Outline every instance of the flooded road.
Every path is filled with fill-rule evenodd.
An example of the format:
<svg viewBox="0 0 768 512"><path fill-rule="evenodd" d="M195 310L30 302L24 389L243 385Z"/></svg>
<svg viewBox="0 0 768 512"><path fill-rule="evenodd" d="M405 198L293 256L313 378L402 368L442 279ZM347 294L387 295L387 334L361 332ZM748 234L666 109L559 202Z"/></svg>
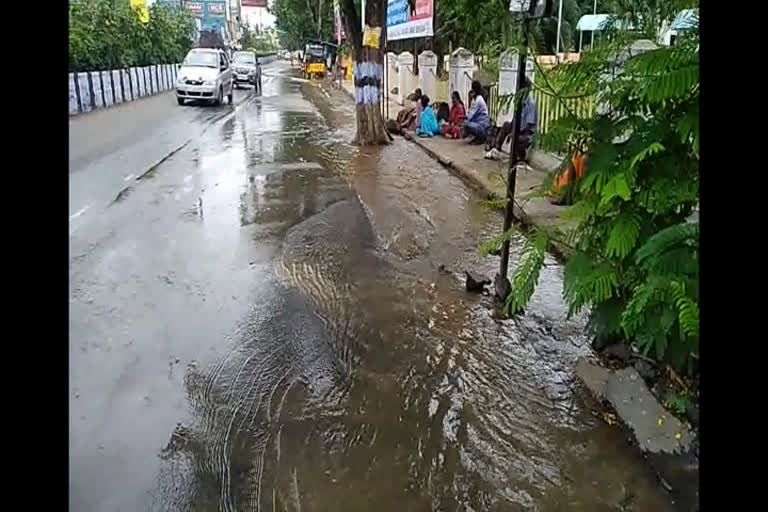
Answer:
<svg viewBox="0 0 768 512"><path fill-rule="evenodd" d="M476 196L416 146L400 139L385 148L355 148L348 144L354 134L352 101L298 79L284 63L265 72L263 92L209 127L147 175L121 199L107 202L70 234L70 510L243 511L354 511L358 510L535 511L671 510L666 497L638 455L633 456L620 432L595 418L571 371L577 359L591 354L579 321L564 322L566 308L561 299L562 268L550 258L526 316L500 321L494 317L491 298L463 292L463 269L475 269L492 276L499 261L477 255L480 241L500 228L501 216L478 207ZM514 269L521 241L517 239L511 260Z"/></svg>

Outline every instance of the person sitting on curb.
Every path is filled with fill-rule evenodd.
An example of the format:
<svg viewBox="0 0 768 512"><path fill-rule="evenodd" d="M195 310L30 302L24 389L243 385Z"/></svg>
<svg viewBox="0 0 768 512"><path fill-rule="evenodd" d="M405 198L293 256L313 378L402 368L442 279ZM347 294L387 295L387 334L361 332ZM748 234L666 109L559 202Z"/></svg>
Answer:
<svg viewBox="0 0 768 512"><path fill-rule="evenodd" d="M482 144L485 140L487 134L490 121L487 106L482 94L482 87L479 81L473 79L471 87L471 92L472 102L465 121L461 124L464 137L474 135L469 144Z"/></svg>
<svg viewBox="0 0 768 512"><path fill-rule="evenodd" d="M448 122L450 115L450 106L445 102L435 102L432 106L436 116L438 123L441 127Z"/></svg>
<svg viewBox="0 0 768 512"><path fill-rule="evenodd" d="M521 115L520 135L518 138L518 160L525 160L531 147L532 147L535 141L535 137L538 127L538 119L537 106L535 100L529 91L524 100ZM508 121L503 124L501 128L497 133L490 147L486 147L485 159L500 159L503 144L509 142L511 138L513 126L512 122ZM530 88L531 84L527 77L523 77L522 88Z"/></svg>
<svg viewBox="0 0 768 512"><path fill-rule="evenodd" d="M422 112L420 118L419 124L416 130L416 134L421 137L431 137L441 132L432 107L429 104L429 97L426 95L422 95L421 100Z"/></svg>
<svg viewBox="0 0 768 512"><path fill-rule="evenodd" d="M454 91L452 94L452 106L449 113L448 122L441 127L441 132L445 138L459 138L460 134L461 125L466 116L466 111L458 91Z"/></svg>
<svg viewBox="0 0 768 512"><path fill-rule="evenodd" d="M389 131L397 134L401 134L405 131L414 131L418 125L421 113L421 103L422 91L418 87L414 92L406 98L404 107L397 114L396 124L389 123Z"/></svg>

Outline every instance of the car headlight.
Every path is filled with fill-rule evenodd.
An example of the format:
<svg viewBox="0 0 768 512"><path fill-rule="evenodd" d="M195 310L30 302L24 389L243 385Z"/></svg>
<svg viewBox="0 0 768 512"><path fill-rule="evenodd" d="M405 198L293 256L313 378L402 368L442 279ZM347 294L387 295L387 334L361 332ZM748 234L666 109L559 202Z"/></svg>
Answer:
<svg viewBox="0 0 768 512"><path fill-rule="evenodd" d="M214 86L215 84L215 80L206 80L205 82L204 80L204 85L209 86Z"/></svg>

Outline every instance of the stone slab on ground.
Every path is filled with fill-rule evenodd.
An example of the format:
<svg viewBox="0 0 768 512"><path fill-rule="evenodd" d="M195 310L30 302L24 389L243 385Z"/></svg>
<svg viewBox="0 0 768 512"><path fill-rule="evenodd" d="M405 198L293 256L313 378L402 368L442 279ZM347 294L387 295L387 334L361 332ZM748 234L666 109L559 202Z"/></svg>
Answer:
<svg viewBox="0 0 768 512"><path fill-rule="evenodd" d="M576 375L599 401L607 400L615 410L619 418L631 430L636 443L658 475L664 487L671 493L673 500L680 510L695 511L699 508L698 458L693 454L692 447L693 436L688 427L662 407L647 387L643 379L632 365L614 372L583 360L579 360L576 367Z"/></svg>

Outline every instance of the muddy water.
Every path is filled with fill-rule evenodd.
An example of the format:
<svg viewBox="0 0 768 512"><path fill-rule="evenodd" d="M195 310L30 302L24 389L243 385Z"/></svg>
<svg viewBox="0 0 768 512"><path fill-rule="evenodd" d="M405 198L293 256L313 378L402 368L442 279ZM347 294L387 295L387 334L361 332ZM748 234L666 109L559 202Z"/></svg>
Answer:
<svg viewBox="0 0 768 512"><path fill-rule="evenodd" d="M253 510L322 511L461 510L536 511L669 510L667 499L638 456L632 455L620 433L594 418L572 374L574 362L590 354L579 319L567 322L561 296L562 268L549 257L527 315L509 321L495 318L490 297L468 295L462 290L465 267L492 275L499 261L477 256L479 241L500 228L500 215L484 211L464 185L413 145L400 140L388 147L359 149L346 144L354 135L348 99L293 78L287 70L266 88L264 98L243 108L210 137L224 142L178 158L194 158L223 185L214 188L202 172L201 212L188 214L226 249L221 233L237 228L257 250L258 289L224 350L188 369L183 381L189 413L173 432L164 451L152 508L156 510ZM510 267L514 268L522 240L515 239Z"/></svg>

